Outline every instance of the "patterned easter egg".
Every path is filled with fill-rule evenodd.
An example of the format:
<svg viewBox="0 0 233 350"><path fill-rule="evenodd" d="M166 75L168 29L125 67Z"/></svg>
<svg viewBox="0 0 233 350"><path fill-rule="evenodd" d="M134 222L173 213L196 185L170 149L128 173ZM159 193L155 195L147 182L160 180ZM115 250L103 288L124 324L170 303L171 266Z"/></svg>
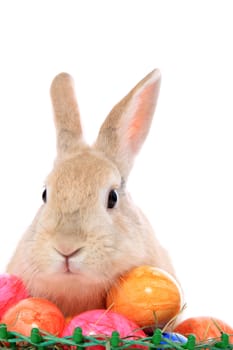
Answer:
<svg viewBox="0 0 233 350"><path fill-rule="evenodd" d="M112 287L109 292L107 298L107 307L125 316L136 323L140 326L151 326L162 327L181 311L182 301L182 294L179 285L171 275L161 269L146 265L144 266L136 267L120 278L119 282Z"/></svg>
<svg viewBox="0 0 233 350"><path fill-rule="evenodd" d="M41 298L28 298L21 301L6 311L0 323L6 323L8 331L14 331L22 334L29 337L32 328L38 328L39 330L47 332L57 336L60 336L64 328L65 320L63 315L56 305L49 301Z"/></svg>

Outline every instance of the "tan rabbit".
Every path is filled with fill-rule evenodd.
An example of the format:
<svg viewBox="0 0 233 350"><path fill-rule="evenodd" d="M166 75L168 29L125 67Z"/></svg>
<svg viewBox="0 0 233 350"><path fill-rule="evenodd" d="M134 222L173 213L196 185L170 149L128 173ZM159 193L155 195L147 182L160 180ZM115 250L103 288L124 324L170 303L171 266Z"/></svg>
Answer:
<svg viewBox="0 0 233 350"><path fill-rule="evenodd" d="M119 103L111 111L102 126L95 144L91 147L86 144L83 138L78 106L75 97L72 78L67 73L62 73L55 77L51 87L51 96L54 109L55 122L57 133L57 156L53 169L46 180L43 196L43 203L31 225L20 241L6 271L22 277L32 296L44 297L56 303L65 315L73 315L89 309L104 307L106 294L110 286L116 281L118 277L133 267L145 264L157 266L174 275L173 267L166 252L157 240L148 221L139 209L134 204L126 188L127 179L135 158L141 147L149 131L159 92L160 82L160 72L156 69L148 75Z"/></svg>

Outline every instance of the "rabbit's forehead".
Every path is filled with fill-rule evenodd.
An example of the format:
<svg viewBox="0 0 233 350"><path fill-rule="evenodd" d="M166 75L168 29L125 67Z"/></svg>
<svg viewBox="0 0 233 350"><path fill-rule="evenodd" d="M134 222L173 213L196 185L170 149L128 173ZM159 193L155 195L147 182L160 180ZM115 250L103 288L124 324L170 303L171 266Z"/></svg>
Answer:
<svg viewBox="0 0 233 350"><path fill-rule="evenodd" d="M94 154L86 152L56 164L54 170L48 178L48 182L51 186L55 186L57 189L61 188L65 191L67 191L84 188L87 186L98 192L101 188L107 188L121 183L121 178L120 174L115 165L103 157L99 155Z"/></svg>

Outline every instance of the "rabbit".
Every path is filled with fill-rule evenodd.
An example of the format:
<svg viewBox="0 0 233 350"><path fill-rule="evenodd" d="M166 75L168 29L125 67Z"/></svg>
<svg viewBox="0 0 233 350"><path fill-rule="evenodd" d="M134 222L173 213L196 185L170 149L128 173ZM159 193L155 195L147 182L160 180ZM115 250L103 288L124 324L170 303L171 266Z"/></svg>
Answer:
<svg viewBox="0 0 233 350"><path fill-rule="evenodd" d="M175 276L174 268L168 253L159 243L149 222L142 212L134 203L126 188L127 180L135 159L149 131L159 92L161 76L159 70L155 69L136 85L111 111L102 125L96 140L91 147L86 143L83 136L79 110L75 95L73 79L68 73L60 73L53 80L50 91L54 113L57 141L57 153L52 170L46 179L42 196L43 202L31 225L20 240L7 267L7 272L19 276L24 282L31 296L45 298L56 304L65 316L71 316L90 309L105 308L106 295L111 286L127 271L139 265L152 265L160 268Z"/></svg>

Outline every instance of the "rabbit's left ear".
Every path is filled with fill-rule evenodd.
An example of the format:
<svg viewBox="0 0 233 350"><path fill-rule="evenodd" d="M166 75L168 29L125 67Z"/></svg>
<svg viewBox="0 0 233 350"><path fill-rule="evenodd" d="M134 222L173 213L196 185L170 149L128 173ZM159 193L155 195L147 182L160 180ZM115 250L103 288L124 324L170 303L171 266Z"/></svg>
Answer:
<svg viewBox="0 0 233 350"><path fill-rule="evenodd" d="M114 107L106 119L101 128L96 143L96 147L104 152L118 167L123 177L126 179L133 164L133 160L139 151L149 131L156 105L159 92L161 78L159 70L154 70L149 74L132 89L130 93Z"/></svg>

